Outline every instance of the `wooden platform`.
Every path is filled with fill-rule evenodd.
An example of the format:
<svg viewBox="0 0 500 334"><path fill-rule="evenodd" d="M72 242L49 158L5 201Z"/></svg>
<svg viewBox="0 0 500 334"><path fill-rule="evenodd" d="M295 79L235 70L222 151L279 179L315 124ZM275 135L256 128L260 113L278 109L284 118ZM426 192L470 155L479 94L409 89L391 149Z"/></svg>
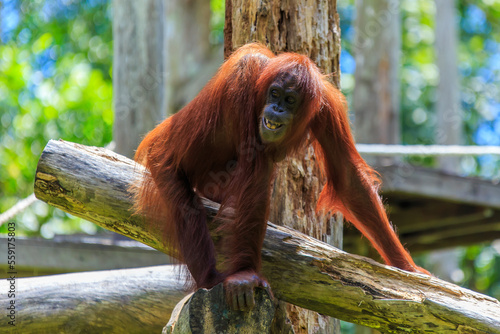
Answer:
<svg viewBox="0 0 500 334"><path fill-rule="evenodd" d="M389 217L395 226L402 241L410 251L423 251L491 241L500 238L500 185L492 182L479 179L448 174L437 170L406 165L394 165L376 168L381 175L383 180L382 196L389 212ZM344 247L347 251L359 248L360 234L353 227L346 227L344 238Z"/></svg>

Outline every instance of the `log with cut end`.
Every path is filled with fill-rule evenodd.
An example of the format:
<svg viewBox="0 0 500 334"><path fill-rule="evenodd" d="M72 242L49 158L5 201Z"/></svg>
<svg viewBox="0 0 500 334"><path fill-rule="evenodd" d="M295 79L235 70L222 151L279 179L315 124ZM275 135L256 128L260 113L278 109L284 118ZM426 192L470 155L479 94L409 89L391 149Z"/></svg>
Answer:
<svg viewBox="0 0 500 334"><path fill-rule="evenodd" d="M344 320L375 328L383 332L392 333L410 332L419 333L500 333L500 304L498 300L425 275L411 273L380 264L370 259L346 253L324 243L290 229L269 223L262 253L263 259L263 273L268 280L276 297L299 306ZM108 229L125 235L166 253L171 253L164 246L158 231L151 230L141 218L131 213L132 199L128 189L132 182L140 178L142 168L130 160L105 149L85 146L62 141L50 141L42 154L36 173L35 192L37 197L72 214L86 219ZM213 217L219 205L206 200L205 204L209 216Z"/></svg>

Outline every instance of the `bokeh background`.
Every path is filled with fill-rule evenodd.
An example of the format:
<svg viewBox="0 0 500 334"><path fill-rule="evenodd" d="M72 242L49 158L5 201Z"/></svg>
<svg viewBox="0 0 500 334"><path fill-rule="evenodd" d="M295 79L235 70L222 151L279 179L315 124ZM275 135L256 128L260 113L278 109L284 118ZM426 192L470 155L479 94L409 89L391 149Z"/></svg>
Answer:
<svg viewBox="0 0 500 334"><path fill-rule="evenodd" d="M112 106L113 47L112 24L113 11L108 0L5 0L0 2L0 212L4 212L33 191L34 174L39 156L48 140L58 138L87 145L106 146L112 142L113 111ZM464 145L500 145L500 0L461 0L456 2L459 28L459 42L458 51L461 106L464 112ZM434 0L402 0L401 4L402 20L401 116L402 140L404 144L433 144L436 121L435 109L438 75L434 43L435 7ZM500 240L486 245L463 247L458 250L460 265L459 271L452 276L457 284L500 298ZM51 238L55 235L82 232L92 234L100 232L95 225L39 202L37 202L16 217L18 235ZM350 102L355 83L354 72L356 66L353 55L354 21L356 12L353 0L339 0L338 5L342 32L341 85ZM500 156L463 157L460 161L462 175L479 177L500 182ZM224 0L211 0L212 11L210 41L214 49L223 43ZM435 164L432 158L413 157L407 158L410 163L426 166ZM4 224L0 229L0 233L5 233L7 229Z"/></svg>

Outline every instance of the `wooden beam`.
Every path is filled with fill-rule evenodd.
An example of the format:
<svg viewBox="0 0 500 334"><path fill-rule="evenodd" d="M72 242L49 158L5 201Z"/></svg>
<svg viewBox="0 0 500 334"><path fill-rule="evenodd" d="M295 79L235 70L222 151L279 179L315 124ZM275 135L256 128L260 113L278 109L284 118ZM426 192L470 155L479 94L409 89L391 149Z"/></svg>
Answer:
<svg viewBox="0 0 500 334"><path fill-rule="evenodd" d="M383 176L383 192L409 194L418 194L419 196L459 203L485 206L500 209L500 187L493 182L470 177L463 177L432 169L413 166L408 164L402 165L379 166L375 169Z"/></svg>
<svg viewBox="0 0 500 334"><path fill-rule="evenodd" d="M285 227L279 227L269 223L262 253L263 259L263 273L268 279L276 297L299 306L341 319L375 328L383 332L442 333L472 332L477 333L500 333L500 302L495 299L425 275L411 273L380 264L370 259L346 253L329 245ZM130 214L131 198L128 189L132 182L140 178L142 168L126 158L104 149L86 146L60 141L50 141L41 156L36 173L35 192L38 198L109 229L126 235L167 253L158 231L149 229L147 224L140 217ZM213 217L218 207L215 203L207 201L205 205L208 214Z"/></svg>
<svg viewBox="0 0 500 334"><path fill-rule="evenodd" d="M385 191L383 197L389 212L389 217L396 228L401 240L412 253L416 251L426 251L473 244L483 242L491 242L499 237L500 225L500 209L464 203L451 202L417 194ZM345 249L349 251L360 247L359 242L366 243L366 247L369 247L366 239L361 239L358 232L352 228L347 228L345 232Z"/></svg>
<svg viewBox="0 0 500 334"><path fill-rule="evenodd" d="M498 238L500 218L500 188L495 182L471 177L464 177L433 169L413 166L406 164L375 167L383 179L382 196L387 206L390 219L393 223L403 243L412 252L421 250L425 251L467 245L482 242L490 242ZM361 243L368 244L366 240L360 238L358 233L352 229L345 229L345 250L359 249Z"/></svg>

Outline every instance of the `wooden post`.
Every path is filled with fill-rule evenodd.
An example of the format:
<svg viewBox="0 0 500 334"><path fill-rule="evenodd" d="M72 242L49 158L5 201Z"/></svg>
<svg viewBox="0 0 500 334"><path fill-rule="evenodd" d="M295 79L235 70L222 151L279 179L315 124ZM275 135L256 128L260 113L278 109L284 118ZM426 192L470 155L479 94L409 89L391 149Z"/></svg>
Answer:
<svg viewBox="0 0 500 334"><path fill-rule="evenodd" d="M113 22L114 47L113 70L113 103L115 115L113 134L116 152L132 157L140 141L146 133L154 128L161 120L177 111L194 97L215 72L223 57L211 52L209 41L209 31L210 9L209 2L202 0L147 0L143 1L127 0L113 0L114 15Z"/></svg>
<svg viewBox="0 0 500 334"><path fill-rule="evenodd" d="M399 0L356 0L357 14L355 24L356 34L353 45L356 64L355 79L355 86L353 94L353 109L355 117L354 130L356 142L364 143L398 144L400 140L400 121L399 112L400 106L398 73L400 67L401 33Z"/></svg>
<svg viewBox="0 0 500 334"><path fill-rule="evenodd" d="M114 51L113 60L113 106L115 115L113 133L113 137L116 152L132 158L143 135L157 124L165 116L163 108L164 76L163 59L163 2L159 0L146 0L142 1L128 0L113 0L114 15L113 20Z"/></svg>
<svg viewBox="0 0 500 334"><path fill-rule="evenodd" d="M457 58L457 41L458 39L455 0L436 0L436 26L435 30L436 40L435 44L437 60L437 65L439 72L439 81L437 89L437 96L436 109L437 117L436 140L436 144L453 145L463 144L463 115L460 107L459 84ZM454 157L442 157L438 159L440 168L448 172L456 174L460 169L460 158Z"/></svg>
<svg viewBox="0 0 500 334"><path fill-rule="evenodd" d="M187 296L179 302L173 312L169 322L163 330L163 334L191 334L202 333L206 334L217 333L245 334L256 333L269 333L274 315L275 311L274 301L266 291L261 289L256 289L255 300L256 306L247 312L233 311L225 301L225 296L222 282L216 286L209 290L205 289L200 289L192 294Z"/></svg>

